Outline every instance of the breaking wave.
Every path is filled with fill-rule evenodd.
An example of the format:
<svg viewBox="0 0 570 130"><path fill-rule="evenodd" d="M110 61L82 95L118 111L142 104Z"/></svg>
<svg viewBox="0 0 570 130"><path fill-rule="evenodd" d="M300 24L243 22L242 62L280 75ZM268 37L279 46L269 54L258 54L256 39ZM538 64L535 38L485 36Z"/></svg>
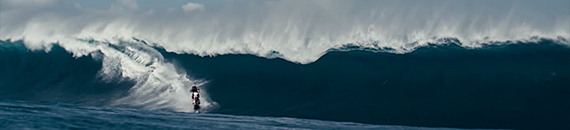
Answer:
<svg viewBox="0 0 570 130"><path fill-rule="evenodd" d="M228 54L251 54L263 57L278 57L294 62L305 64L315 61L329 50L350 45L375 49L389 48L396 53L406 53L429 44L445 44L440 40L450 38L459 40L464 48L478 48L490 43L525 42L535 42L535 38L558 39L570 39L570 10L568 1L555 1L538 4L526 1L485 2L433 1L414 2L404 1L369 1L365 2L331 1L266 1L255 4L233 3L218 5L218 9L208 9L192 12L184 12L175 8L168 11L153 9L138 8L136 1L124 2L128 0L119 1L107 9L87 8L71 1L59 1L49 4L37 4L38 8L17 8L20 4L3 0L0 27L0 39L23 40L29 49L49 49L54 42L65 48L73 48L79 39L90 39L104 42L131 41L134 37L147 42L151 45L163 48L168 52L194 54L202 56L210 56ZM545 7L550 9L527 11L531 8ZM560 40L564 44L570 44L567 40Z"/></svg>

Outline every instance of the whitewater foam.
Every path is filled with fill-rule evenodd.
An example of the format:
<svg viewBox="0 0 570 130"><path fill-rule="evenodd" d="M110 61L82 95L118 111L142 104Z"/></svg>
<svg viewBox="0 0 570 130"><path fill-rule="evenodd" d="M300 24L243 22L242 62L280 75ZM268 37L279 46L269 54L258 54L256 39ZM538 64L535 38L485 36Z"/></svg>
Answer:
<svg viewBox="0 0 570 130"><path fill-rule="evenodd" d="M192 106L192 101L189 97L188 93L189 87L193 84L204 86L206 82L202 80L192 78L181 72L177 71L173 64L165 61L161 54L152 48L141 43L133 42L120 42L116 43L98 43L100 49L93 53L100 53L104 55L103 60L103 69L99 72L107 77L119 77L123 79L127 79L136 81L136 83L129 92L129 96L114 101L110 106L126 106L141 107L147 109L168 109L188 112L193 111L190 106ZM207 91L204 91L202 106L206 111L214 106L215 102L211 101L207 95ZM75 50L67 50L73 53Z"/></svg>

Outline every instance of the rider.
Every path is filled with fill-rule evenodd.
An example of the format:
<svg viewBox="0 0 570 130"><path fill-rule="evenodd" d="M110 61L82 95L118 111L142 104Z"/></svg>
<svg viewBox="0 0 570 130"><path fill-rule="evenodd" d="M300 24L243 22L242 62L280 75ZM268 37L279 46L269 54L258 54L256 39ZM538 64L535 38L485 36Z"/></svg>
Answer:
<svg viewBox="0 0 570 130"><path fill-rule="evenodd" d="M200 89L195 86L197 85L192 85L192 87L190 91L192 99L194 99L194 92L199 93Z"/></svg>

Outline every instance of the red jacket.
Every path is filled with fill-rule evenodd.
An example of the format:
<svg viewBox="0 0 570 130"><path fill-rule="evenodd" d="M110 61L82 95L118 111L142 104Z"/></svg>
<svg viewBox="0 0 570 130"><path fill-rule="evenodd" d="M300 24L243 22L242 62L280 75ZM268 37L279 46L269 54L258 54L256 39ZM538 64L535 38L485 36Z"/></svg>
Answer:
<svg viewBox="0 0 570 130"><path fill-rule="evenodd" d="M190 91L193 92L198 92L199 90L200 89L196 87L192 87Z"/></svg>

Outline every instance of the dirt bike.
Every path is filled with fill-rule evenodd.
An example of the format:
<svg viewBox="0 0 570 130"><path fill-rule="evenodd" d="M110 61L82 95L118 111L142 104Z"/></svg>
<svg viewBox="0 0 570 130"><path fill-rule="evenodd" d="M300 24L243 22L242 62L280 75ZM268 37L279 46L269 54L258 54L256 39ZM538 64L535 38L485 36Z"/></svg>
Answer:
<svg viewBox="0 0 570 130"><path fill-rule="evenodd" d="M200 109L200 96L198 92L193 92L192 94L193 104L194 108L193 108L198 114L198 110Z"/></svg>

